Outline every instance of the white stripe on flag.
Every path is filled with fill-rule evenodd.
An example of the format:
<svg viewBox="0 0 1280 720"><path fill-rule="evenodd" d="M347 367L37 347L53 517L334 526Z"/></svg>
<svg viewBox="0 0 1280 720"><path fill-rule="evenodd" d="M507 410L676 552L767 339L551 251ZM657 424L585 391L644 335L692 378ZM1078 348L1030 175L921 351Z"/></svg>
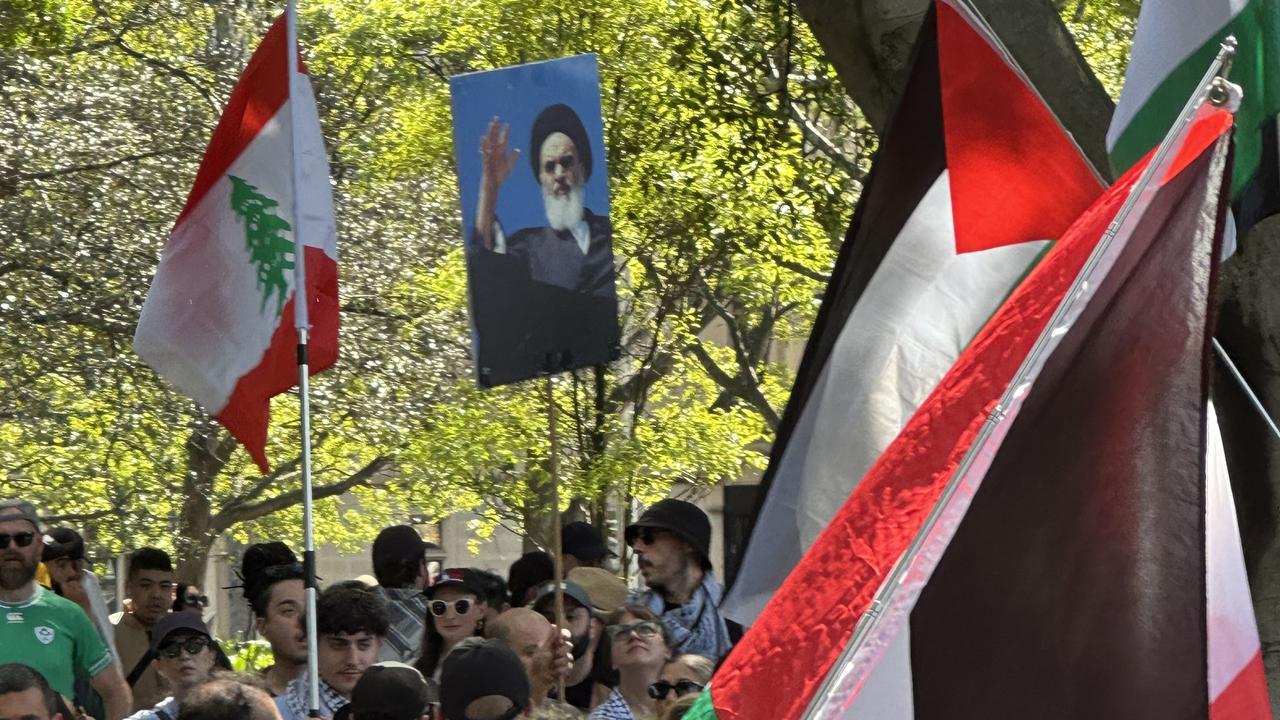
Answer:
<svg viewBox="0 0 1280 720"><path fill-rule="evenodd" d="M1205 469L1206 491L1206 554L1209 658L1208 663L1209 701L1216 699L1245 668L1261 649L1249 587L1221 433L1214 407L1210 402L1207 413L1206 426L1207 436Z"/></svg>
<svg viewBox="0 0 1280 720"><path fill-rule="evenodd" d="M903 227L846 322L812 392L776 470L771 491L760 513L752 536L769 540L751 543L723 609L728 616L749 626L869 469L1046 246L1046 242L1025 243L956 256L949 183L945 170L930 188Z"/></svg>
<svg viewBox="0 0 1280 720"><path fill-rule="evenodd" d="M852 703L840 716L842 720L914 720L913 688L910 629L908 624L892 641L881 660L871 672L860 692L854 696Z"/></svg>
<svg viewBox="0 0 1280 720"><path fill-rule="evenodd" d="M297 209L300 219L298 227L303 244L323 250L330 259L337 261L336 229L328 161L319 123L319 118L311 83L306 75L296 72L290 72L290 99L298 105L293 117L297 118L298 177L301 190L298 196ZM283 112L288 112L287 105Z"/></svg>

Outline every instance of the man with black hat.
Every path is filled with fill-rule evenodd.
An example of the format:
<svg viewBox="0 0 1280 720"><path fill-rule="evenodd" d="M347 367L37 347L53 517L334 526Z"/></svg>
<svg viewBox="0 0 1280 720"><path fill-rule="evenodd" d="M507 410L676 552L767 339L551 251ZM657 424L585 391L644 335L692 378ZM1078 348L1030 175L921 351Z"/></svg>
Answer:
<svg viewBox="0 0 1280 720"><path fill-rule="evenodd" d="M86 568L85 544L82 536L72 528L64 527L47 528L44 536L45 544L42 553L42 560L49 575L51 589L61 596L73 601L82 608L94 623L104 641L115 656L113 626L110 622L108 609L102 597L97 576Z"/></svg>
<svg viewBox="0 0 1280 720"><path fill-rule="evenodd" d="M0 663L22 663L42 674L56 691L67 697L74 696L74 679L77 672L89 678L92 686L104 699L107 720L119 720L131 712L132 695L110 652L85 612L74 603L51 592L36 583L35 578L43 549L43 534L34 505L24 500L0 500L0 617Z"/></svg>
<svg viewBox="0 0 1280 720"><path fill-rule="evenodd" d="M481 640L477 638L464 641L445 658L441 678L441 707L445 720L511 720L531 713L533 707L528 678L521 660L507 644L500 640Z"/></svg>
<svg viewBox="0 0 1280 720"><path fill-rule="evenodd" d="M563 527L561 532L564 569L565 574L578 567L601 567L607 558L617 556L608 547L600 533L592 525L580 521L569 523Z"/></svg>
<svg viewBox="0 0 1280 720"><path fill-rule="evenodd" d="M240 574L244 595L254 613L256 633L271 645L274 663L263 672L263 677L274 695L283 694L289 683L301 675L306 668L308 656L305 634L300 625L305 609L304 569L294 554L283 542L269 542L249 546L244 553Z"/></svg>
<svg viewBox="0 0 1280 720"><path fill-rule="evenodd" d="M531 168L542 192L547 226L522 229L507 237L497 219L497 194L519 158L520 150L507 151L509 127L494 118L481 142L482 174L475 229L477 245L483 249L521 259L533 281L584 293L612 297L614 293L614 271L611 244L611 225L608 217L596 215L585 207L586 183L593 171L592 147L585 127L576 112L567 105L559 103L544 108L534 121L528 151Z"/></svg>
<svg viewBox="0 0 1280 720"><path fill-rule="evenodd" d="M430 720L429 689L426 681L418 670L411 666L397 661L385 661L369 667L353 689L351 703L338 711L333 720Z"/></svg>
<svg viewBox="0 0 1280 720"><path fill-rule="evenodd" d="M128 720L176 720L181 705L189 691L208 680L216 667L230 671L230 664L197 611L182 611L163 616L152 628L152 637L148 655L171 694L152 708L135 713Z"/></svg>
<svg viewBox="0 0 1280 720"><path fill-rule="evenodd" d="M398 525L383 529L373 543L372 552L373 571L379 585L374 591L381 595L387 604L390 625L379 659L406 662L417 654L421 641L427 608L427 600L423 592L426 585L427 573L425 553L428 547L416 530L408 525Z"/></svg>
<svg viewBox="0 0 1280 720"><path fill-rule="evenodd" d="M723 588L714 576L710 559L711 528L709 519L701 509L691 503L676 499L665 499L648 508L637 521L625 529L625 539L637 556L639 569L649 589L633 595L631 602L643 605L660 615L671 634L673 652L702 655L719 663L732 647L729 628L719 611Z"/></svg>
<svg viewBox="0 0 1280 720"><path fill-rule="evenodd" d="M583 710L590 709L595 684L592 672L597 648L603 629L602 623L594 617L591 600L585 589L574 582L566 580L562 585L566 626L572 646L573 664L565 681L566 689L564 701ZM541 588L531 608L553 624L557 623L555 607L555 582L549 582Z"/></svg>

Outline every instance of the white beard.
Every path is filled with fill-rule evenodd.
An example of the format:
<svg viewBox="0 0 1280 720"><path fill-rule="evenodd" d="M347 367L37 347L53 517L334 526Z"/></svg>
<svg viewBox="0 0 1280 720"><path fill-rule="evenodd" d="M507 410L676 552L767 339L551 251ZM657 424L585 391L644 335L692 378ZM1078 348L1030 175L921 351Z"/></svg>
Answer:
<svg viewBox="0 0 1280 720"><path fill-rule="evenodd" d="M548 224L553 230L560 231L570 230L582 220L584 215L585 195L585 188L581 186L571 186L568 197L559 197L552 193L543 192L544 203Z"/></svg>

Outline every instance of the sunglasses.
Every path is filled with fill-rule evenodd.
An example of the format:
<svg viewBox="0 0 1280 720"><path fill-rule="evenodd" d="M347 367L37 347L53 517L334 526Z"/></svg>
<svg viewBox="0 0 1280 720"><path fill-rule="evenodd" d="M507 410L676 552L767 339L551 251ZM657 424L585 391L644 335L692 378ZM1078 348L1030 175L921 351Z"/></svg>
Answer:
<svg viewBox="0 0 1280 720"><path fill-rule="evenodd" d="M628 635L634 635L640 639L648 639L654 637L659 634L660 630L657 624L650 621L641 621L628 625L620 624L607 626L607 632L611 640L615 641Z"/></svg>
<svg viewBox="0 0 1280 720"><path fill-rule="evenodd" d="M571 171L575 168L578 162L577 158L572 155L566 154L557 159L548 160L543 165L543 171L548 174L554 174L557 165L561 166L566 172Z"/></svg>
<svg viewBox="0 0 1280 720"><path fill-rule="evenodd" d="M700 692L704 689L704 685L688 680L681 680L673 684L666 681L660 681L652 683L648 687L648 694L652 699L659 700L665 699L674 688L678 698L696 692Z"/></svg>
<svg viewBox="0 0 1280 720"><path fill-rule="evenodd" d="M187 595L184 599L184 603L189 606L196 605L207 606L209 602L209 599L207 595Z"/></svg>
<svg viewBox="0 0 1280 720"><path fill-rule="evenodd" d="M432 601L429 606L430 613L436 617L443 617L451 606L457 615L465 615L472 607L474 601L463 598L455 601L451 603L441 600Z"/></svg>
<svg viewBox="0 0 1280 720"><path fill-rule="evenodd" d="M0 549L7 549L10 545L11 541L19 547L29 547L33 542L36 535L32 532L21 532L16 534L0 533Z"/></svg>
<svg viewBox="0 0 1280 720"><path fill-rule="evenodd" d="M197 655L207 647L211 647L215 644L211 639L201 636L192 636L183 641L168 643L158 648L157 652L160 657L172 659L178 657L184 651L189 655Z"/></svg>

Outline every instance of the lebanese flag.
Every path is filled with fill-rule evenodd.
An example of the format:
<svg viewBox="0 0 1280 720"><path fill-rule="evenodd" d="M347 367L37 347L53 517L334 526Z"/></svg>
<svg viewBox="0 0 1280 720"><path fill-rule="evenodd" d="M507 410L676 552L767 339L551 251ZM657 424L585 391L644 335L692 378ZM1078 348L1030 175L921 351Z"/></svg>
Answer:
<svg viewBox="0 0 1280 720"><path fill-rule="evenodd" d="M282 15L270 28L233 91L207 149L186 204L171 233L145 301L134 339L134 349L143 360L217 419L242 443L264 474L269 468L265 452L271 398L292 388L298 379L297 332L295 328L296 264L304 263L311 373L331 367L338 355L338 300L336 232L327 161L314 96L300 59L288 63L287 19Z"/></svg>
<svg viewBox="0 0 1280 720"><path fill-rule="evenodd" d="M885 133L841 250L776 437L750 539L723 606L726 615L749 626L859 482L1006 297L1073 220L1105 188L1078 148L983 23L959 3L939 2L922 25L908 85Z"/></svg>
<svg viewBox="0 0 1280 720"><path fill-rule="evenodd" d="M1048 718L1254 718L1259 676L1252 660L1247 594L1239 573L1210 558L1221 504L1206 502L1206 456L1209 311L1229 184L1225 113L1212 111L1183 138L1170 167L1160 169L1105 253L1091 257L1142 170L1134 169L1081 216L996 314L873 467L726 662L688 718ZM1234 627L1237 648L1221 663L1222 624ZM859 620L879 616L858 648L849 645ZM899 561L905 571L891 596L877 595ZM907 562L902 556L918 537L920 551ZM1066 312L1053 327L1048 322L1061 303ZM997 406L1016 376L1020 384ZM941 492L955 478L955 494Z"/></svg>

